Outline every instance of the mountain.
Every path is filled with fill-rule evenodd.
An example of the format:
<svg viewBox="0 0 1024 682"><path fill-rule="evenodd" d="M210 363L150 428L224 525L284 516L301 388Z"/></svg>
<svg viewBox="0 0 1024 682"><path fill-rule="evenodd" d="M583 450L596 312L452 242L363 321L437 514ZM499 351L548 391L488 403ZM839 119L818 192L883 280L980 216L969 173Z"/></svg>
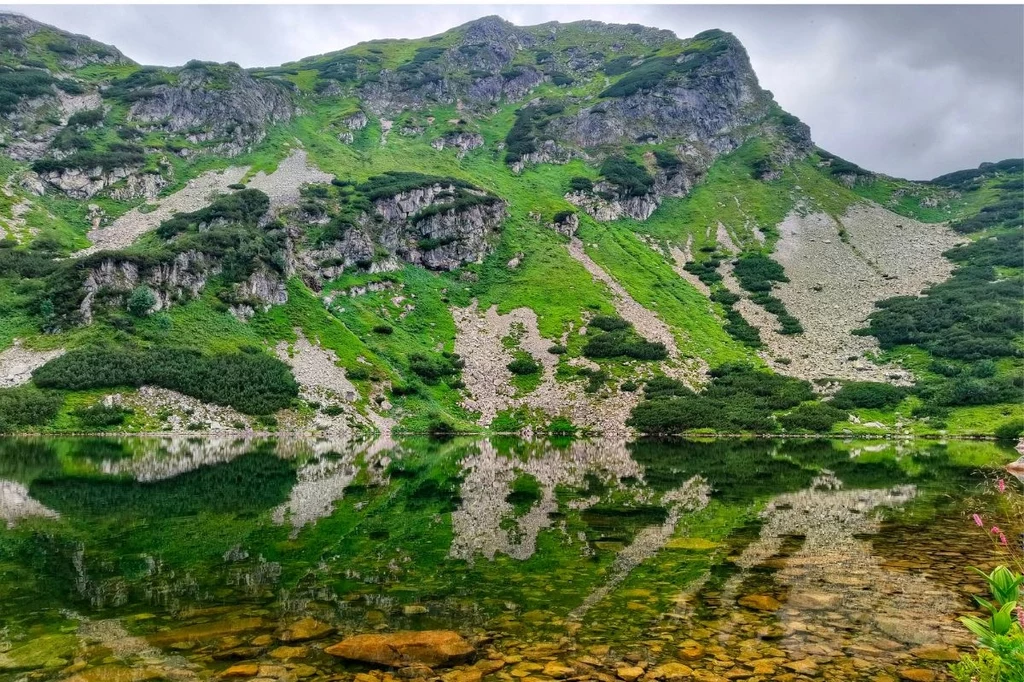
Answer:
<svg viewBox="0 0 1024 682"><path fill-rule="evenodd" d="M377 40L276 67L249 69L195 60L175 69L140 66L112 47L13 14L0 14L0 307L0 429L15 431L278 430L358 435L379 432L524 431L542 433L824 433L1017 436L1024 422L1021 312L1024 163L1015 158L917 183L873 173L815 146L809 129L761 88L742 44L726 31L709 30L687 39L650 27L583 22L519 27L492 16L419 40Z"/></svg>

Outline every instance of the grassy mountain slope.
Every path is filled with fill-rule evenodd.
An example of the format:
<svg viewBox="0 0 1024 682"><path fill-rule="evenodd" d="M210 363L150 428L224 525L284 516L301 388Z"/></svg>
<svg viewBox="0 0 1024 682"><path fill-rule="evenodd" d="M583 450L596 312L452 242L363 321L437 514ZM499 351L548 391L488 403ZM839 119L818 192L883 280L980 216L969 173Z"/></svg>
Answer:
<svg viewBox="0 0 1024 682"><path fill-rule="evenodd" d="M473 400L497 380L492 429L614 430L630 415L640 431L787 431L1012 435L1024 417L1021 409L1020 246L1024 175L1017 160L917 183L872 174L813 146L805 125L782 111L758 85L742 47L731 35L711 30L686 41L654 29L583 22L518 28L492 16L422 40L373 41L279 67L256 69L196 62L172 70L140 67L110 48L66 38L57 47L52 29L6 18L0 38L12 42L0 72L5 148L0 160L0 306L1 427L11 430L136 430L238 428L363 431L395 422L400 429L441 432L482 428ZM827 216L849 256L886 275L864 250L872 245L853 216L866 201L967 243L947 253L956 270L924 299L886 301L863 325L878 349L848 359L875 367L865 377L900 371L902 387L806 373L779 352L778 338L811 339L815 329L788 309L805 292L798 272L779 268L772 255L797 239L785 227L802 217ZM87 364L96 348L148 357L191 349L225 371L256 372L284 402L264 408L235 399L232 376L212 378L187 367L124 366L101 386ZM167 220L125 248L76 258L95 232L154 210L190 183L212 182L219 171L240 177L183 219ZM230 197L257 197L261 178L292 167L298 149L311 169L330 175L245 212ZM524 309L536 316L536 333L515 321L497 348L459 358L455 345L474 347L471 334ZM213 418L184 402L155 404L133 398L145 384L223 405ZM496 315L460 328L461 311L475 302L480 313L496 306ZM306 338L329 360L306 366ZM43 359L42 350L67 350L65 359ZM42 364L31 382L23 367Z"/></svg>

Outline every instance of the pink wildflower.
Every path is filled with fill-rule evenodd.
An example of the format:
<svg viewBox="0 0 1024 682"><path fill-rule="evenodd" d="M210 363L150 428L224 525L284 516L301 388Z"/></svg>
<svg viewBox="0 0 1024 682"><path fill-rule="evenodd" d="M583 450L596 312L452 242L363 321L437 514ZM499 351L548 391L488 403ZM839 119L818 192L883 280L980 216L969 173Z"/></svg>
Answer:
<svg viewBox="0 0 1024 682"><path fill-rule="evenodd" d="M982 519L979 514L975 513L974 515L973 513L973 519L977 526L982 527L984 526Z"/></svg>
<svg viewBox="0 0 1024 682"><path fill-rule="evenodd" d="M1004 546L1008 546L1008 544L1006 536L1001 531L999 534L1000 539L1000 543Z"/></svg>
<svg viewBox="0 0 1024 682"><path fill-rule="evenodd" d="M997 483L997 486L1000 493L1004 493L1006 488L1006 485L1004 479L999 479Z"/></svg>
<svg viewBox="0 0 1024 682"><path fill-rule="evenodd" d="M1016 610L1017 619L1019 624L1022 629L1024 629L1024 608L1018 607Z"/></svg>
<svg viewBox="0 0 1024 682"><path fill-rule="evenodd" d="M997 526L993 526L990 532L991 532L995 534L1002 534L1002 531Z"/></svg>

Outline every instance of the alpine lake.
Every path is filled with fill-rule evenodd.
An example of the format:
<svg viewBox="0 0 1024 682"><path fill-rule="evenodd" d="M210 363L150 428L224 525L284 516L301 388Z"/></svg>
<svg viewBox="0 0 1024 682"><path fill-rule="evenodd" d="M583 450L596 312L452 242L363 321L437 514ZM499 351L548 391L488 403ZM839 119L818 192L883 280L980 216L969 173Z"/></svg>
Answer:
<svg viewBox="0 0 1024 682"><path fill-rule="evenodd" d="M1001 555L971 514L996 515L995 481L1016 452L987 442L768 440L633 442L511 439L381 440L356 445L322 440L204 438L12 438L0 440L0 680L134 681L238 680L511 682L584 681L610 682L860 680L878 682L943 680L949 663L971 648L972 638L956 618L976 611L971 597L985 588L968 566L992 569ZM354 635L391 635L404 631L457 632L472 653L441 646L421 658L386 664L350 660L324 651Z"/></svg>

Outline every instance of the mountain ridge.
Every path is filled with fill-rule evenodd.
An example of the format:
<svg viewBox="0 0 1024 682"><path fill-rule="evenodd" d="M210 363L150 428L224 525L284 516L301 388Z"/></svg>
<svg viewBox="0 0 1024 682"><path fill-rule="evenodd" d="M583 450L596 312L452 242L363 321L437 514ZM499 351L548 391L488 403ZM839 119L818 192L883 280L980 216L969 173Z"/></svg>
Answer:
<svg viewBox="0 0 1024 682"><path fill-rule="evenodd" d="M425 39L375 40L271 68L192 61L180 67L141 67L110 46L0 14L1 39L13 46L0 59L3 194L0 198L0 301L10 313L2 329L0 423L5 429L100 430L297 430L358 435L366 430L600 432L825 432L914 435L1009 433L1024 415L1015 403L1022 384L1016 245L1021 236L1021 162L1009 160L917 183L872 173L814 146L809 129L763 90L738 39L714 29L683 40L663 29L584 22L519 27L488 16ZM268 395L293 397L269 404L245 398L245 374L261 377ZM219 417L189 422L185 397L220 404ZM27 399L47 408L31 419L10 405ZM131 359L110 371L111 350Z"/></svg>

